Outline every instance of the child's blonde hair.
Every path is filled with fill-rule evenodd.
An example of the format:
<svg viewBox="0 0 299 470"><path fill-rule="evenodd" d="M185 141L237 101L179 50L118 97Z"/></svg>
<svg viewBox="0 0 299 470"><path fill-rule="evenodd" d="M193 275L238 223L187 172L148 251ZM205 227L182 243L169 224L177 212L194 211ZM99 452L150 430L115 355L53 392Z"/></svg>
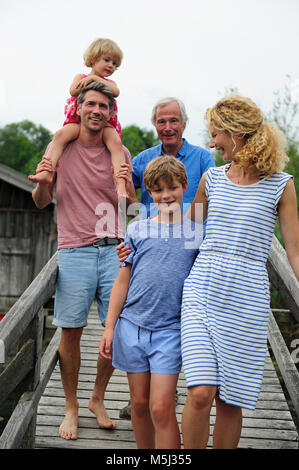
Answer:
<svg viewBox="0 0 299 470"><path fill-rule="evenodd" d="M236 135L246 140L245 145L235 155L236 163L244 168L255 167L259 174L263 174L270 175L282 171L288 161L286 153L286 142L284 134L276 126L264 121L262 112L251 99L237 95L232 95L219 100L213 108L209 108L206 113L206 118L210 133L213 129L219 131L227 131L230 135L233 141Z"/></svg>
<svg viewBox="0 0 299 470"><path fill-rule="evenodd" d="M113 41L109 39L105 38L98 38L91 43L85 52L83 56L85 65L88 67L92 67L95 61L104 56L107 55L111 56L116 63L118 68L122 61L123 55L122 51L117 44Z"/></svg>
<svg viewBox="0 0 299 470"><path fill-rule="evenodd" d="M155 158L148 163L145 170L144 175L144 184L147 191L150 192L159 184L159 180L161 179L170 185L173 183L173 179L176 178L184 187L187 182L187 176L185 167L177 158L167 155L163 155Z"/></svg>

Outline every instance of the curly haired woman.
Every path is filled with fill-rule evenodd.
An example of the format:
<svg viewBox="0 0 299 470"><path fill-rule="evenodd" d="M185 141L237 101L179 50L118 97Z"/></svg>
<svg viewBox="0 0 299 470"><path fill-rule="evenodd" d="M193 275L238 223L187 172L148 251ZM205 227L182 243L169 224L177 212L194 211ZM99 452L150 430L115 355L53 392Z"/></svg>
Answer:
<svg viewBox="0 0 299 470"><path fill-rule="evenodd" d="M205 448L208 442L211 405L216 399L216 418L213 437L213 448L236 448L240 438L242 423L242 408L251 410L255 408L261 386L267 345L268 314L270 306L269 284L266 266L275 224L278 216L287 254L295 275L299 280L299 232L296 195L292 176L282 171L287 161L284 136L278 128L264 121L262 113L252 100L236 95L221 99L213 108L207 110L206 117L211 137L210 147L219 150L226 165L209 169L203 176L191 208L191 217L195 218L196 204L202 203L208 215L205 238L200 248L200 252L184 285L182 309L182 351L183 363L188 389L188 394L182 418L182 429L185 448Z"/></svg>

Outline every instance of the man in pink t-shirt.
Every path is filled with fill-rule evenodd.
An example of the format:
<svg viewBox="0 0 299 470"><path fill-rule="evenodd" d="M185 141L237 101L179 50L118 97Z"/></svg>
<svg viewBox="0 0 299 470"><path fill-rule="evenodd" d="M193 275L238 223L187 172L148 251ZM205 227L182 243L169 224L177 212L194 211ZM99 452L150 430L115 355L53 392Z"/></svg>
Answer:
<svg viewBox="0 0 299 470"><path fill-rule="evenodd" d="M102 132L113 109L114 99L109 89L103 84L93 82L83 89L78 97L78 114L81 120L79 138L67 145L60 160L59 166L51 184L45 183L38 183L32 194L36 207L43 208L52 201L54 186L56 182L58 242L58 273L53 324L62 328L59 352L62 381L66 398L66 412L65 417L59 429L59 435L65 439L78 439L78 410L77 389L80 364L80 340L83 329L87 324L87 318L92 301L97 299L99 318L105 323L111 290L119 270L119 262L116 252L116 246L124 237L124 230L118 216L118 198L115 188L112 171L111 156L102 140ZM111 362L99 356L97 374L94 389L88 407L96 415L100 428L114 428L115 424L109 417L104 406L104 394L113 370ZM127 190L131 202L137 201L132 180L126 176ZM50 160L45 156L36 171L52 170ZM124 147L126 161L132 170L131 158L128 150Z"/></svg>

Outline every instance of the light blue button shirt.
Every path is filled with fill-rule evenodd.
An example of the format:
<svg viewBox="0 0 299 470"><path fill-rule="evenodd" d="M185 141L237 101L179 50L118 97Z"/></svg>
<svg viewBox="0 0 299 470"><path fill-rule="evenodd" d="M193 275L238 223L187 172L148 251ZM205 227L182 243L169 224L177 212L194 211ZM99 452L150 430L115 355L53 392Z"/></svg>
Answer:
<svg viewBox="0 0 299 470"><path fill-rule="evenodd" d="M192 202L195 196L199 182L204 172L210 168L215 166L215 162L210 152L198 146L189 144L185 138L183 144L176 156L185 166L188 180L188 187L183 197L183 212L185 213ZM136 189L141 187L141 203L146 206L146 214L141 212L142 217L155 216L157 212L153 202L153 200L146 190L144 184L143 177L146 166L152 159L165 154L163 150L162 143L156 146L145 150L133 158L133 182Z"/></svg>

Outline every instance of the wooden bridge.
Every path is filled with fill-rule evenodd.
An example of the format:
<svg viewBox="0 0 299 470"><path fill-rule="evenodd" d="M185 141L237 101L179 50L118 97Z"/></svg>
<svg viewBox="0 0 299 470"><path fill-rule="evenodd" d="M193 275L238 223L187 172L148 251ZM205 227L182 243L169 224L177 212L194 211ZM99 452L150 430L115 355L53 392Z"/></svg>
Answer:
<svg viewBox="0 0 299 470"><path fill-rule="evenodd" d="M39 449L71 448L76 449L137 449L130 420L119 420L119 410L125 406L129 398L129 392L126 374L116 369L106 390L105 403L111 417L117 421L117 428L113 430L99 429L95 417L89 411L87 405L94 384L99 341L102 331L94 307L91 309L88 326L84 330L81 342L82 362L79 379L78 396L80 405L79 424L79 436L77 441L66 441L58 437L58 428L64 415L64 394L61 385L57 351L61 329L57 329L46 351L42 354L42 343L44 320L43 307L55 292L57 272L57 254L55 254L6 315L0 323L0 415L3 419L0 440L0 449L34 448ZM269 331L269 351L267 355L262 389L255 411L244 411L243 428L239 448L268 449L298 449L298 432L294 420L298 423L299 411L299 373L285 343L271 311L270 310ZM271 281L280 291L295 318L299 321L299 284L292 272L282 247L274 236L267 268ZM179 376L177 413L179 424L186 396L185 380L182 372ZM275 357L291 402L292 414L290 410L271 358ZM212 408L211 435L215 418L215 409ZM294 356L299 360L299 352Z"/></svg>

